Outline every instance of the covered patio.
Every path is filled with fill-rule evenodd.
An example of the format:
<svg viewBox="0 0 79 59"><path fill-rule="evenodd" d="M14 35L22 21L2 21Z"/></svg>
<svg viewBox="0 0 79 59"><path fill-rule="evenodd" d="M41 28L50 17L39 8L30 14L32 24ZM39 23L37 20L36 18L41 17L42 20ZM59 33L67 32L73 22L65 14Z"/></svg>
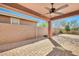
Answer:
<svg viewBox="0 0 79 59"><path fill-rule="evenodd" d="M46 22L48 22L48 35L47 38L45 38L45 40L42 40L42 41L36 42L35 43L31 45L30 43L30 46L28 44L26 48L25 46L21 47L21 48L19 47L19 48L16 48L17 51L25 52L21 50L21 48L23 49L23 47L25 47L24 49L27 49L27 51L25 51L26 53L23 53L22 55L43 55L44 56L44 55L71 55L72 56L72 55L76 55L72 53L73 52L66 49L60 44L58 42L56 42L56 40L53 38L54 35L53 35L53 30L52 30L52 21L54 21L54 20L59 20L60 19L61 20L63 18L71 17L71 16L79 15L79 8L78 7L79 7L79 4L73 4L69 3L67 8L62 9L58 11L64 13L60 15L60 14L55 14L53 13L51 14L51 17L50 14L45 14L49 12L47 9L45 9L45 7L51 8L51 6L50 3L2 3L0 4L0 7L4 8L25 14L25 15L29 15L41 19L41 20L45 20ZM11 50L9 52L7 51L7 52L3 52L3 53L1 53L0 55L11 55L11 52L13 55L21 55L19 52L18 53L13 53L13 52L16 52L14 48L13 51ZM56 8L56 9L59 8L60 6L65 5L64 3L59 4L59 3L54 3L53 7ZM46 49L44 48L39 49L40 47L39 47L40 43L42 44L42 43L46 43L46 45L44 44L44 45L41 45L42 47L46 47ZM33 50L35 50L35 51L32 51L32 49L31 48L33 48L32 46L34 46L34 49ZM31 53L28 52L30 47L30 48ZM52 51L52 48L53 48L53 50L55 50L55 51ZM38 40L37 35L36 38ZM35 48L36 46L38 49ZM38 34L36 33L36 35ZM48 43L46 43L47 41ZM47 50L46 52L45 50ZM38 51L41 51L41 52ZM10 54L7 53L10 53ZM18 49L20 49L18 50ZM45 49L43 50L43 49ZM35 52L35 51L37 51ZM43 52L41 53L41 52ZM57 52L59 52L57 53ZM62 38L61 39L62 39ZM54 40L53 39L54 39ZM46 46L47 46L47 47ZM35 49L36 49L36 50ZM39 49L39 50L38 50ZM32 54L31 54L32 53ZM34 53L34 54L33 54Z"/></svg>

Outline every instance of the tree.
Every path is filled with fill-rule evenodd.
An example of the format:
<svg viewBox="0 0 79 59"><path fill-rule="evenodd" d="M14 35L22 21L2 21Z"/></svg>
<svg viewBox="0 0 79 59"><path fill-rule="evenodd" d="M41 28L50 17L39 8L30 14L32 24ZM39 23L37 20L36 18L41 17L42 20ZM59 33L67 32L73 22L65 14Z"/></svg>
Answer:
<svg viewBox="0 0 79 59"><path fill-rule="evenodd" d="M46 22L42 23L41 23L37 26L42 27L48 27L48 23Z"/></svg>
<svg viewBox="0 0 79 59"><path fill-rule="evenodd" d="M79 28L79 24L77 20L71 20L70 22L68 22L64 20L60 21L61 26L63 26L65 28L65 30L70 31L72 27L72 28L77 30ZM76 29L77 28L77 29Z"/></svg>

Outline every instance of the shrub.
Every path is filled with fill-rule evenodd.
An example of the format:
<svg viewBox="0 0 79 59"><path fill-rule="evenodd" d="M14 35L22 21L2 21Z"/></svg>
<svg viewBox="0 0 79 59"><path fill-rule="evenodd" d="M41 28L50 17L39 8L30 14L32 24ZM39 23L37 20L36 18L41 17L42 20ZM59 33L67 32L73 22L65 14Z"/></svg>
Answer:
<svg viewBox="0 0 79 59"><path fill-rule="evenodd" d="M66 31L70 31L70 29L69 25L66 25L65 28Z"/></svg>
<svg viewBox="0 0 79 59"><path fill-rule="evenodd" d="M62 29L61 31L60 29L59 33L63 33Z"/></svg>

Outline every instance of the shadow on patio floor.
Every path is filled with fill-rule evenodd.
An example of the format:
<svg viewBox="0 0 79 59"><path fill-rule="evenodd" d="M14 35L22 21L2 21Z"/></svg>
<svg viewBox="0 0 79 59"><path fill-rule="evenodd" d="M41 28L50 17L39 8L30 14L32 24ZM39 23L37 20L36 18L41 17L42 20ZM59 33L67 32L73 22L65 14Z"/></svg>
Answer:
<svg viewBox="0 0 79 59"><path fill-rule="evenodd" d="M46 55L49 56L77 56L73 54L72 55L72 51L69 51L63 48L61 45L51 38L52 39L48 39L52 42L51 43L56 47L54 48L53 49L49 54Z"/></svg>
<svg viewBox="0 0 79 59"><path fill-rule="evenodd" d="M22 41L11 43L6 44L2 45L0 45L0 53L3 52L13 49L19 47L30 44L40 41L46 39L45 37L38 37L37 39L35 38Z"/></svg>

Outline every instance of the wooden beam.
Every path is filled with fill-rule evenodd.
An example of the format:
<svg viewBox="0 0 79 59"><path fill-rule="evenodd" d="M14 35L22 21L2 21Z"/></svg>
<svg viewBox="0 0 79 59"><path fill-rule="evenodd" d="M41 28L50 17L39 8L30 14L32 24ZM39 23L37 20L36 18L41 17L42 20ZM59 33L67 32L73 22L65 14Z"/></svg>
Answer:
<svg viewBox="0 0 79 59"><path fill-rule="evenodd" d="M34 15L37 16L37 17L47 21L49 20L49 18L35 11L23 6L17 3L2 3L5 5L18 9L23 11Z"/></svg>
<svg viewBox="0 0 79 59"><path fill-rule="evenodd" d="M71 12L67 14L62 15L51 18L51 20L54 20L64 18L72 16L79 15L79 10L77 10L72 12Z"/></svg>

